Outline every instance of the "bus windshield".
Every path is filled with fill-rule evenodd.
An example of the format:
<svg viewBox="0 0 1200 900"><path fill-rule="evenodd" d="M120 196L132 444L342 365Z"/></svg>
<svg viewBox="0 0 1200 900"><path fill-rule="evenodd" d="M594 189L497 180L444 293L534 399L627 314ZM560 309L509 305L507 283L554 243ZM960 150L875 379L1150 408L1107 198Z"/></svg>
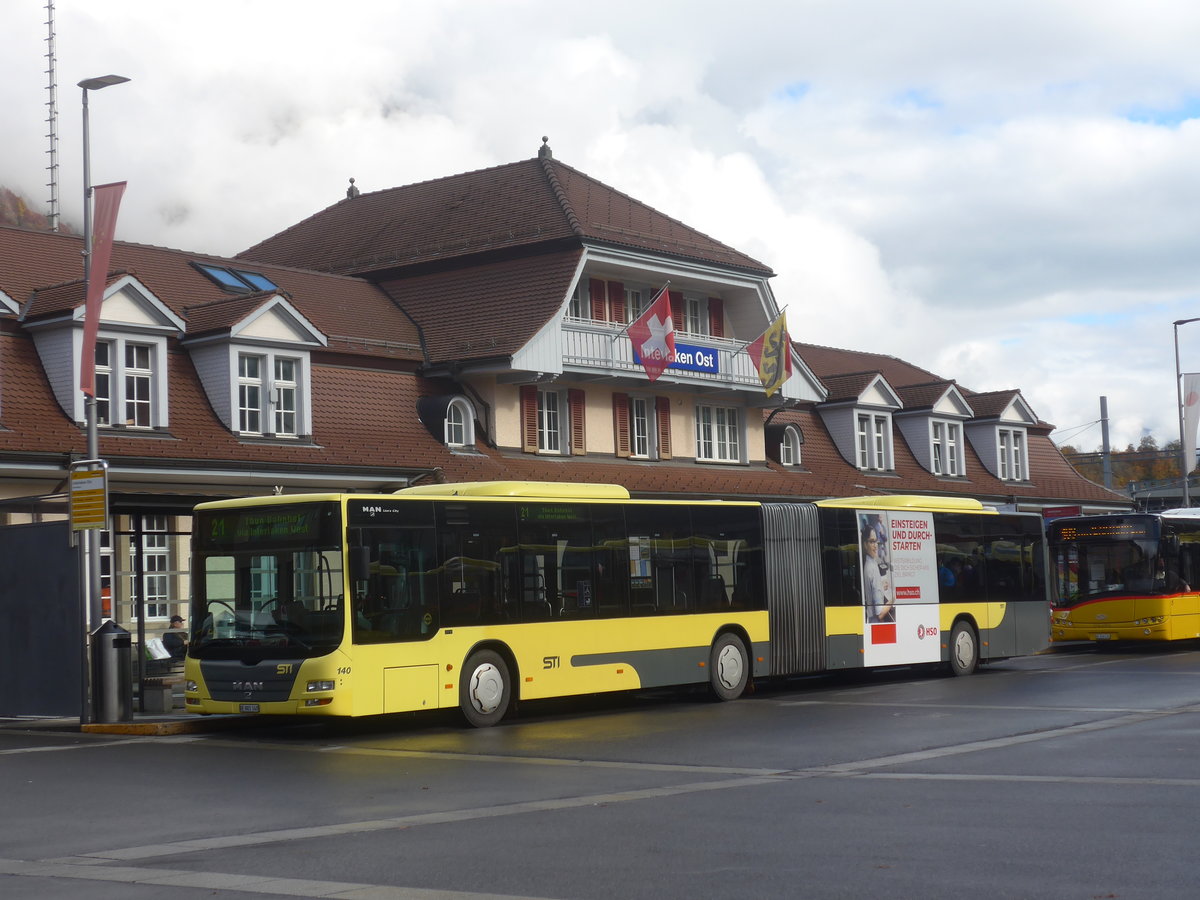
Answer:
<svg viewBox="0 0 1200 900"><path fill-rule="evenodd" d="M1102 597L1158 593L1165 589L1165 574L1156 530L1151 522L1134 519L1125 519L1099 524L1055 525L1052 546L1054 581L1054 603L1058 606L1070 606Z"/></svg>
<svg viewBox="0 0 1200 900"><path fill-rule="evenodd" d="M190 655L202 659L238 659L248 662L279 656L317 656L327 654L340 644L344 631L344 581L341 545L341 519L335 501L278 501L197 510L193 539L193 596Z"/></svg>
<svg viewBox="0 0 1200 900"><path fill-rule="evenodd" d="M319 656L333 651L341 642L344 632L342 555L340 549L322 548L271 550L261 548L245 551L204 553L197 557L197 580L192 623L191 655L201 659L262 659L283 654L290 656Z"/></svg>

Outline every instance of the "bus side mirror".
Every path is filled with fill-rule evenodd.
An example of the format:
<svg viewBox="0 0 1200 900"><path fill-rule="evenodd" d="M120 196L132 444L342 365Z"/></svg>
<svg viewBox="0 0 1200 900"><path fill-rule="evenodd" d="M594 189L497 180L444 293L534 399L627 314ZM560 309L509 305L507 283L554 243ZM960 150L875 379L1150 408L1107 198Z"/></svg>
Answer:
<svg viewBox="0 0 1200 900"><path fill-rule="evenodd" d="M350 547L350 575L353 582L365 581L369 579L370 573L370 547L354 545Z"/></svg>

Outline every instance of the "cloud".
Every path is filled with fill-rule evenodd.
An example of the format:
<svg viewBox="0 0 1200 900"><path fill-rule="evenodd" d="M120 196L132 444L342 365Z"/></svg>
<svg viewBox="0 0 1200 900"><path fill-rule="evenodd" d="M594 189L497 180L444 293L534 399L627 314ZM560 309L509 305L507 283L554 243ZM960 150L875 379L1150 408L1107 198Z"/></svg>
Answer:
<svg viewBox="0 0 1200 900"><path fill-rule="evenodd" d="M1176 433L1170 322L1200 314L1197 300L1200 110L1199 6L1177 0L1016 0L1000 5L878 0L758 0L732 7L709 0L607 3L602 14L522 0L451 0L434 4L288 2L216 0L190 7L145 0L58 0L59 193L64 216L78 222L82 194L78 79L113 71L134 79L92 97L93 180L129 180L119 233L125 239L221 253L233 253L341 199L351 176L365 192L531 157L546 134L558 158L773 266L773 291L803 340L894 354L980 390L1020 387L1041 417L1067 427L1098 418L1098 396L1108 395L1116 444L1135 443L1148 428L1164 443ZM6 139L0 182L36 202L47 197L45 11L38 3L10 4L0 34L0 119ZM1181 329L1182 368L1200 370L1200 338Z"/></svg>

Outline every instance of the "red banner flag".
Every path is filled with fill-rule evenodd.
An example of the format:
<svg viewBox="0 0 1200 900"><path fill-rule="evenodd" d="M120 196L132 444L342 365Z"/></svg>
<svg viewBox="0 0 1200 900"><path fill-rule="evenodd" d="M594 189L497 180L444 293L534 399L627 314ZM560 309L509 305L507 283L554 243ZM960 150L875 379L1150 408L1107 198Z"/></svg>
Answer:
<svg viewBox="0 0 1200 900"><path fill-rule="evenodd" d="M668 292L665 286L650 305L630 326L628 330L634 352L634 359L643 366L650 381L655 381L665 369L674 363L676 354L674 326Z"/></svg>
<svg viewBox="0 0 1200 900"><path fill-rule="evenodd" d="M114 235L119 204L127 182L118 182L93 187L94 226L85 303L85 318L80 370L80 389L90 397L95 397L95 348Z"/></svg>
<svg viewBox="0 0 1200 900"><path fill-rule="evenodd" d="M778 390L792 374L792 364L790 348L790 337L787 331L785 314L781 313L768 329L746 348L755 366L768 397Z"/></svg>

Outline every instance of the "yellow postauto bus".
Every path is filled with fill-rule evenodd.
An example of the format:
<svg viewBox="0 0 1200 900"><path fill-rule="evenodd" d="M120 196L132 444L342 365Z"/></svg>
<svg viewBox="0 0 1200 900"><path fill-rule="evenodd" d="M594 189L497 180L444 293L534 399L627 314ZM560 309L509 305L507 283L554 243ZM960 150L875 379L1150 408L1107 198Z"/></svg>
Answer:
<svg viewBox="0 0 1200 900"><path fill-rule="evenodd" d="M738 698L752 679L846 668L940 663L957 674L971 673L979 662L1030 653L1048 644L1041 522L1036 516L997 513L967 499L880 497L801 503L632 500L623 488L610 485L492 482L419 486L384 495L317 494L240 499L200 504L194 518L194 591L185 691L186 708L197 713L296 714L355 716L458 707L469 723L482 727L500 721L518 701L706 682L717 699Z"/></svg>
<svg viewBox="0 0 1200 900"><path fill-rule="evenodd" d="M1121 514L1063 518L1052 521L1047 528L1052 569L1053 641L1169 641L1200 638L1200 595L1196 588L1200 573L1200 509L1177 509L1155 514Z"/></svg>

